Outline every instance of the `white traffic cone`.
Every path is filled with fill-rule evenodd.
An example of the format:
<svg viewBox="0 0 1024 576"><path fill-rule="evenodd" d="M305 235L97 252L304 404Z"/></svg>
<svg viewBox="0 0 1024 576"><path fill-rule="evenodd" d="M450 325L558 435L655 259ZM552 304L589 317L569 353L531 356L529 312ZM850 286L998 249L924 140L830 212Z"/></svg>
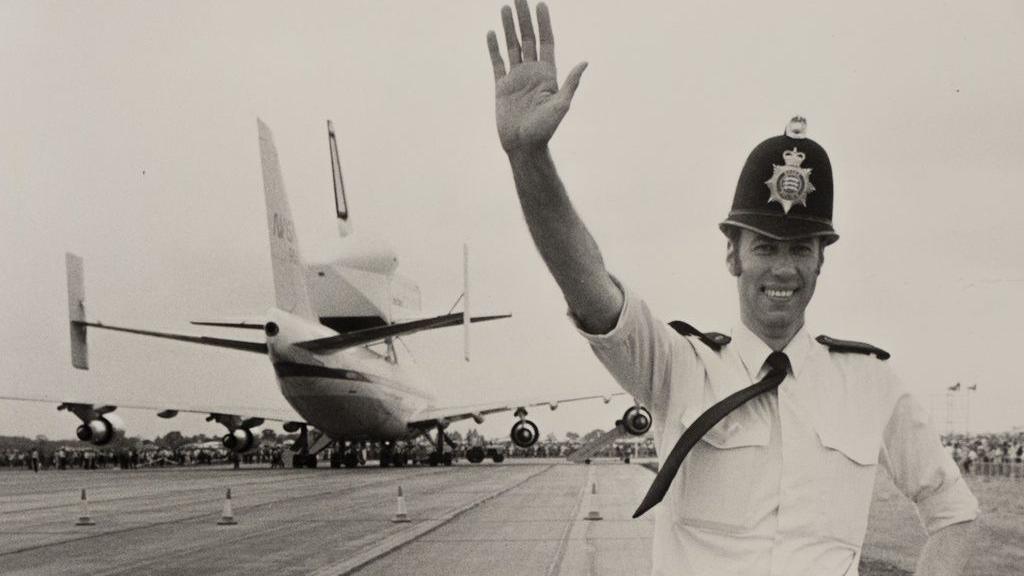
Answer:
<svg viewBox="0 0 1024 576"><path fill-rule="evenodd" d="M236 525L237 523L233 515L231 500L231 489L227 488L221 517L217 524L220 525Z"/></svg>
<svg viewBox="0 0 1024 576"><path fill-rule="evenodd" d="M593 521L600 520L604 520L600 513L597 509L596 502L596 483L592 483L592 490L590 500L590 510L584 520L589 520Z"/></svg>
<svg viewBox="0 0 1024 576"><path fill-rule="evenodd" d="M392 518L392 522L397 523L406 523L411 522L408 516L405 500L401 486L398 486L397 505L397 510L395 516Z"/></svg>
<svg viewBox="0 0 1024 576"><path fill-rule="evenodd" d="M80 507L80 515L75 525L78 526L92 526L96 524L91 518L89 512L86 490L82 488L81 492Z"/></svg>

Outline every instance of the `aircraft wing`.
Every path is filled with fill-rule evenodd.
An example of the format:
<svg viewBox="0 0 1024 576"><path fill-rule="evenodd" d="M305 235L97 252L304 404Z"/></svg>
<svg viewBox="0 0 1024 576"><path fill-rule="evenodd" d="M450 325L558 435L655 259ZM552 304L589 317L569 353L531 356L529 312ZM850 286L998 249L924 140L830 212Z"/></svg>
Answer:
<svg viewBox="0 0 1024 576"><path fill-rule="evenodd" d="M170 402L166 404L139 402L118 402L116 398L78 398L72 399L47 396L11 396L1 395L0 400L7 400L57 404L59 410L69 410L77 413L78 409L94 410L98 414L110 413L116 408L148 410L156 411L161 418L172 418L181 412L210 415L212 420L221 417L237 417L240 422L249 422L255 427L261 423L252 423L253 419L302 424L306 422L299 414L290 408L278 407L235 405L201 405L187 402Z"/></svg>
<svg viewBox="0 0 1024 576"><path fill-rule="evenodd" d="M385 338L408 334L420 331L457 325L463 323L463 313L459 312L423 319L354 331L317 339L296 343L296 345L311 351L337 350L365 345L384 340ZM511 315L496 315L492 316L477 316L470 319L473 323L507 318Z"/></svg>
<svg viewBox="0 0 1024 576"><path fill-rule="evenodd" d="M431 408L422 411L414 415L409 422L409 427L425 429L436 427L440 424L445 424L472 418L479 424L483 422L485 415L542 406L555 410L560 404L585 400L602 399L606 404L615 396L625 395L625 392L614 392L601 395L593 395L561 399L545 398L537 398L529 400L509 401L500 401L471 405Z"/></svg>
<svg viewBox="0 0 1024 576"><path fill-rule="evenodd" d="M72 320L72 325L76 326L97 328L168 339L233 349L262 354L268 354L268 349L265 342L255 342L214 337L200 336L161 332L107 325L100 322L93 322L77 320Z"/></svg>

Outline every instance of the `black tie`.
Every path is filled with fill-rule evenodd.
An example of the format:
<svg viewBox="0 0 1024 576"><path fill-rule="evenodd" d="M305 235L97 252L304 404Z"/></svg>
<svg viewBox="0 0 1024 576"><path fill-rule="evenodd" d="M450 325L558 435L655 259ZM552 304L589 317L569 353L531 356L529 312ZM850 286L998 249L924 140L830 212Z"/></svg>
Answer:
<svg viewBox="0 0 1024 576"><path fill-rule="evenodd" d="M748 401L779 386L785 378L790 365L788 357L784 353L775 351L768 356L766 363L770 368L768 374L760 381L733 394L718 402L703 413L684 432L676 443L656 476L643 501L633 515L635 519L662 501L684 459L696 443L713 427L728 414Z"/></svg>

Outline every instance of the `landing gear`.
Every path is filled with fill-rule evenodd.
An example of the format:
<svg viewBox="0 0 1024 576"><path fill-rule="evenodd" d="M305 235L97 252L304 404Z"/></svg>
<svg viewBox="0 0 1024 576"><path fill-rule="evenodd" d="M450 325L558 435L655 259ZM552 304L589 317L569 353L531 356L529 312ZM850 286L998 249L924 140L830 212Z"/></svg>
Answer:
<svg viewBox="0 0 1024 576"><path fill-rule="evenodd" d="M434 451L428 457L428 464L433 467L442 464L449 467L453 462L454 458L452 452L440 453Z"/></svg>
<svg viewBox="0 0 1024 576"><path fill-rule="evenodd" d="M392 465L397 468L400 467L404 467L408 462L408 455L403 451L397 450L392 454L391 461Z"/></svg>
<svg viewBox="0 0 1024 576"><path fill-rule="evenodd" d="M379 467L384 468L395 463L395 452L394 447L391 443L385 442L380 445Z"/></svg>
<svg viewBox="0 0 1024 576"><path fill-rule="evenodd" d="M299 430L300 434L298 438L291 449L293 451L292 460L292 468L316 468L318 464L318 460L316 455L329 446L333 441L322 432L318 434L314 442L311 445L308 427L304 424L294 423L290 423L291 430L287 424L285 427L286 431L292 431Z"/></svg>
<svg viewBox="0 0 1024 576"><path fill-rule="evenodd" d="M297 453L292 455L292 467L297 469L300 468L317 468L317 459L315 455L304 453Z"/></svg>
<svg viewBox="0 0 1024 576"><path fill-rule="evenodd" d="M481 463L485 459L486 453L482 446L475 446L466 451L466 456L467 460L471 463Z"/></svg>
<svg viewBox="0 0 1024 576"><path fill-rule="evenodd" d="M358 451L353 447L351 447L346 449L342 457L342 463L347 468L356 468L360 463L361 458Z"/></svg>
<svg viewBox="0 0 1024 576"><path fill-rule="evenodd" d="M444 427L439 425L436 432L435 451L430 454L428 458L428 465L435 466L442 464L449 467L454 461L454 453L451 451L445 452L444 447L446 443L454 450L456 446L454 442L444 434Z"/></svg>

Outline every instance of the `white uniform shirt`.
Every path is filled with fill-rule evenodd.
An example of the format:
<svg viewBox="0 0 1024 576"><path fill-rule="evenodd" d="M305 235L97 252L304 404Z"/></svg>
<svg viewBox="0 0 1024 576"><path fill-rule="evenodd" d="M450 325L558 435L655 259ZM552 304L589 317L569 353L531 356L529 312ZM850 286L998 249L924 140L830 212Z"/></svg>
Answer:
<svg viewBox="0 0 1024 576"><path fill-rule="evenodd" d="M882 360L858 353L832 353L802 329L785 348L793 370L778 388L743 405L716 425L689 453L662 503L654 508L655 524L653 570L654 575L856 576L877 468L883 465L899 489L915 502L929 534L951 524L975 519L979 506L944 449L922 406L912 398ZM600 360L627 391L652 411L655 446L662 462L688 425L714 403L766 376L764 362L772 350L741 323L732 332L732 341L716 352L694 337L683 337L652 315L645 304L624 287L625 302L616 326L605 335L583 333Z"/></svg>

